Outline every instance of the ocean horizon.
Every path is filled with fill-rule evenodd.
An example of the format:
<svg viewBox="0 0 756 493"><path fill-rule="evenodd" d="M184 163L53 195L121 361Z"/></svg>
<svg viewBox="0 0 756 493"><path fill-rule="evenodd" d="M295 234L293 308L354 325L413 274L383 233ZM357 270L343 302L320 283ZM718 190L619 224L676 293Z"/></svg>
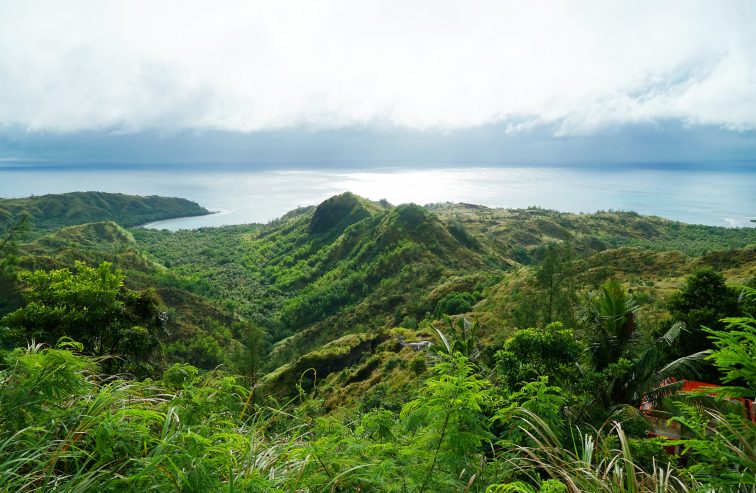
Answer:
<svg viewBox="0 0 756 493"><path fill-rule="evenodd" d="M314 205L336 194L349 191L373 200L385 199L394 204L413 202L421 205L440 202L466 202L490 207L519 208L534 206L566 212L589 213L601 210L624 210L695 224L737 227L756 227L756 167L747 164L707 165L692 163L563 166L523 165L492 166L488 165L444 166L419 165L349 168L336 165L305 169L298 167L250 169L237 165L199 166L175 165L123 165L24 163L5 162L0 164L0 196L8 198L78 191L99 191L143 195L175 196L192 200L217 213L212 215L163 221L148 226L174 230L248 223L266 223L298 207Z"/></svg>

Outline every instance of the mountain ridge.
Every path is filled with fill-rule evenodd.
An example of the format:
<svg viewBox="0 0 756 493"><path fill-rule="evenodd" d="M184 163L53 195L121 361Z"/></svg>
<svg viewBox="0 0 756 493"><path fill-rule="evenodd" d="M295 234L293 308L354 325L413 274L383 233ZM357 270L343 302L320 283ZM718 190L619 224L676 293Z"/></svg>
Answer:
<svg viewBox="0 0 756 493"><path fill-rule="evenodd" d="M173 232L135 227L125 228L111 221L87 223L49 230L20 245L20 266L46 269L70 266L78 259L93 264L108 260L126 271L126 283L134 289L154 289L168 310L174 327L165 343L170 355L211 366L224 363L226 348L235 347L238 334L229 328L236 321L247 321L266 329L270 342L265 368L272 373L310 354L322 356L321 349L354 333L372 337L397 327L420 332L404 333L406 338L434 336L428 329L447 309L454 316L466 316L481 321L483 338L499 338L518 327L538 324L536 305L522 311L524 298L539 298L534 276L550 243L569 243L574 249L580 289L590 289L613 275L621 277L644 300L643 311L651 317L664 316L663 301L693 269L710 264L740 283L756 272L753 249L756 231L694 226L628 212L564 213L542 209L496 209L470 204L392 205L345 193L330 198L316 206L295 209L269 224L255 224ZM182 348L198 341L205 345L188 351ZM269 379L270 386L283 389L286 384ZM348 361L362 369L355 353ZM362 372L380 367L374 360ZM326 361L324 368L336 368Z"/></svg>

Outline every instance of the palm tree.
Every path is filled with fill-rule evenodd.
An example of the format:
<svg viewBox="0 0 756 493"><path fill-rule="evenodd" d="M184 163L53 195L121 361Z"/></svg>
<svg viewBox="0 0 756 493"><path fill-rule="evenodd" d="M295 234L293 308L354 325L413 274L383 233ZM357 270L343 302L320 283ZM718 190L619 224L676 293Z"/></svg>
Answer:
<svg viewBox="0 0 756 493"><path fill-rule="evenodd" d="M627 355L637 329L636 320L637 304L632 297L627 295L621 283L613 279L603 284L598 292L589 293L584 322L589 331L589 345L590 359L596 371L603 371L612 363Z"/></svg>
<svg viewBox="0 0 756 493"><path fill-rule="evenodd" d="M596 393L606 409L611 408L619 404L639 404L644 395L651 399L672 389L665 384L672 377L684 377L696 374L706 352L698 353L680 358L666 364L672 351L685 331L684 323L676 323L664 334L638 353L633 354L639 338L636 313L639 307L633 298L627 294L621 283L615 280L610 280L601 286L600 291L589 294L584 321L588 332L590 369L599 376L596 380L604 387Z"/></svg>

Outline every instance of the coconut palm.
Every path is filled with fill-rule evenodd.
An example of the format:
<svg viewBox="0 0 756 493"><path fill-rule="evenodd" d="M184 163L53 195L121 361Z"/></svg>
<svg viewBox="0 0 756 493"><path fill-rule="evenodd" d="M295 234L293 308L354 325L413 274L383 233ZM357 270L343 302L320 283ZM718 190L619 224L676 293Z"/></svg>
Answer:
<svg viewBox="0 0 756 493"><path fill-rule="evenodd" d="M595 370L602 371L622 357L627 356L632 341L636 333L636 313L638 309L638 305L632 297L627 295L622 285L619 281L612 279L603 284L598 291L589 293L584 316L584 324L588 327L589 337L589 356Z"/></svg>
<svg viewBox="0 0 756 493"><path fill-rule="evenodd" d="M607 409L623 403L638 405L644 395L653 396L672 390L663 383L670 381L670 377L686 377L696 374L706 353L702 352L680 358L668 363L669 356L685 331L684 323L676 323L666 333L638 352L639 334L636 314L639 307L633 298L627 294L621 283L615 280L610 280L601 286L599 291L589 294L583 322L588 333L589 347L588 362L595 381L601 387L597 393L597 397Z"/></svg>

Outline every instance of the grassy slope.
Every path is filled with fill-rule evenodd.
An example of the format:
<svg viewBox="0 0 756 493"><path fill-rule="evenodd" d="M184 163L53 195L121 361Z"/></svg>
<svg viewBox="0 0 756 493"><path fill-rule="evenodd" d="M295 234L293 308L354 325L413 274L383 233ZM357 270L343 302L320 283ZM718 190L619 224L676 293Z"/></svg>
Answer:
<svg viewBox="0 0 756 493"><path fill-rule="evenodd" d="M111 221L105 221L66 227L46 234L22 246L19 262L21 267L29 270L40 269L46 270L70 267L78 260L95 266L104 261L110 262L125 272L127 287L135 290L154 289L168 316L167 335L163 341L170 351L172 345L182 346L187 340L212 338L220 346L229 344L229 335L223 331L219 331L218 327L233 322L233 316L222 301L193 293L184 288L185 282L159 264L148 258L140 251L132 233ZM0 312L12 311L20 300L8 300L16 302L0 305ZM0 296L6 297L15 286L3 285L0 289ZM208 363L209 368L223 362L219 360Z"/></svg>
<svg viewBox="0 0 756 493"><path fill-rule="evenodd" d="M492 256L496 252L524 263L537 260L539 247L547 240L571 240L578 252L583 255L611 248L631 246L646 250L665 251L675 250L688 255L698 256L712 251L745 247L756 243L756 228L729 228L687 224L652 216L642 216L633 212L599 212L591 214L565 213L538 208L516 209L493 209L480 206L444 203L426 206L449 224L458 223L491 251Z"/></svg>

